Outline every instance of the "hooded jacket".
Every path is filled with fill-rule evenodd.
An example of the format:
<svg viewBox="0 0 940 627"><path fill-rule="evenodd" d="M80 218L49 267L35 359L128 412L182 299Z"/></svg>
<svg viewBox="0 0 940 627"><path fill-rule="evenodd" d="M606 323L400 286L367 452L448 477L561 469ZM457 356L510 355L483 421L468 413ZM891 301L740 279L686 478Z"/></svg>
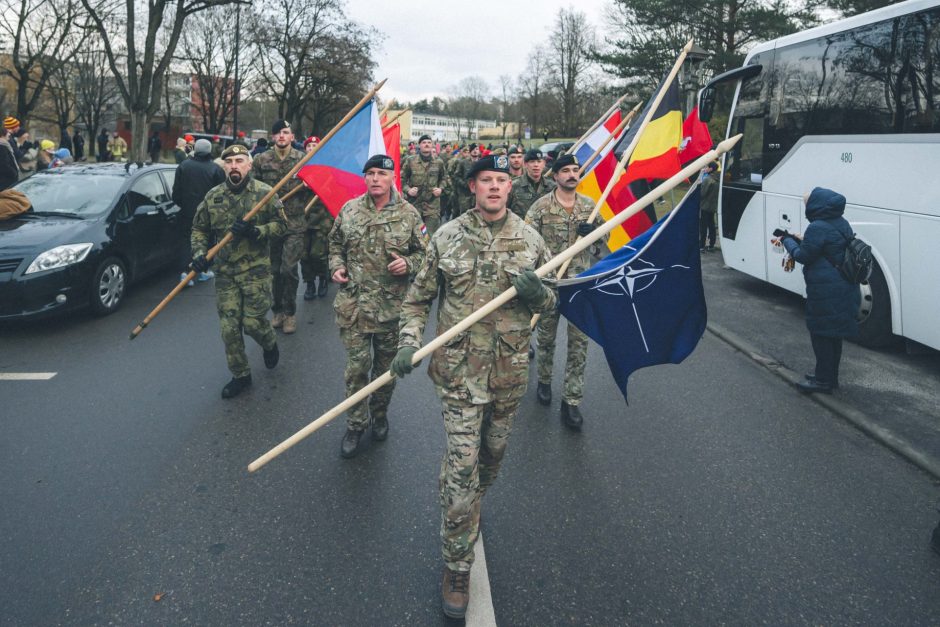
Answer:
<svg viewBox="0 0 940 627"><path fill-rule="evenodd" d="M816 187L811 193L807 201L805 214L809 224L801 241L791 237L785 237L783 244L794 260L802 264L807 293L806 322L809 332L829 337L852 337L858 333L857 317L861 299L859 288L844 279L836 266L843 261L849 239L854 235L851 226L843 217L846 201L845 197L831 190Z"/></svg>
<svg viewBox="0 0 940 627"><path fill-rule="evenodd" d="M203 200L210 189L225 182L225 172L211 160L211 155L197 155L193 158L184 160L177 169L172 192L172 199L180 208L186 219L191 220L197 207Z"/></svg>

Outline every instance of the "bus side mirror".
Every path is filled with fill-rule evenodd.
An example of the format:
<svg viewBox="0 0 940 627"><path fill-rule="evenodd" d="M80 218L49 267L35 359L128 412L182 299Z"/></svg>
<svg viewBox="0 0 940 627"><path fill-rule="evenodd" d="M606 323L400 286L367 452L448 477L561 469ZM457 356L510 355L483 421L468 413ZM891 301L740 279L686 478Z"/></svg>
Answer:
<svg viewBox="0 0 940 627"><path fill-rule="evenodd" d="M700 121L706 123L710 121L714 109L715 101L715 89L711 87L706 87L699 91L698 106L698 112Z"/></svg>

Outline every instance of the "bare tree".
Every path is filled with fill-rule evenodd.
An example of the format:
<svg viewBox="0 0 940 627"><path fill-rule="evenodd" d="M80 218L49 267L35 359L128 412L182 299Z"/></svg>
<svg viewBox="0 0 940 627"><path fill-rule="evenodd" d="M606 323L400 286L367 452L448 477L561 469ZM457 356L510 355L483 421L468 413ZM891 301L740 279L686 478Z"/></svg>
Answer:
<svg viewBox="0 0 940 627"><path fill-rule="evenodd" d="M89 154L93 153L95 139L102 124L105 113L114 106L121 97L117 83L107 67L107 56L103 48L87 44L79 48L75 56L75 80L77 118L82 124L88 137Z"/></svg>
<svg viewBox="0 0 940 627"><path fill-rule="evenodd" d="M474 121L480 119L489 99L490 89L485 80L478 76L471 76L464 79L450 89L451 100L449 109L458 119L458 136L460 132L460 120L467 126L467 135L471 137Z"/></svg>
<svg viewBox="0 0 940 627"><path fill-rule="evenodd" d="M551 38L555 45L554 52L549 58L553 87L557 90L561 100L562 110L561 132L565 136L573 135L579 125L579 106L585 74L592 63L590 56L595 46L595 30L588 24L585 13L563 8L559 11Z"/></svg>
<svg viewBox="0 0 940 627"><path fill-rule="evenodd" d="M519 86L519 93L523 96L520 100L520 106L525 116L526 121L535 134L540 129L541 115L543 111L542 102L546 95L548 74L549 70L547 62L543 59L538 50L534 50L528 57L526 69L520 76L518 80Z"/></svg>
<svg viewBox="0 0 940 627"><path fill-rule="evenodd" d="M181 41L181 58L194 78L197 93L193 95L193 105L201 117L205 131L214 134L220 133L234 111L236 86L234 76L236 53L236 33L230 26L231 19L227 10L222 7L216 7L194 16L188 23Z"/></svg>

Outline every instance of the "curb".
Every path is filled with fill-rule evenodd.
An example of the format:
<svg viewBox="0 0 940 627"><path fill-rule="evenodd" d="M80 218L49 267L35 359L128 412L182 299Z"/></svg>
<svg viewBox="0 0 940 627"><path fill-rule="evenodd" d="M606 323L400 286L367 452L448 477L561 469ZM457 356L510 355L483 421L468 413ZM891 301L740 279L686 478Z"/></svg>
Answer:
<svg viewBox="0 0 940 627"><path fill-rule="evenodd" d="M940 480L940 460L936 459L907 440L880 424L869 416L836 397L822 394L807 394L805 396L851 424L864 433L935 478ZM711 322L707 322L707 331L792 386L801 379L799 374L773 359L759 353L755 347L738 335Z"/></svg>

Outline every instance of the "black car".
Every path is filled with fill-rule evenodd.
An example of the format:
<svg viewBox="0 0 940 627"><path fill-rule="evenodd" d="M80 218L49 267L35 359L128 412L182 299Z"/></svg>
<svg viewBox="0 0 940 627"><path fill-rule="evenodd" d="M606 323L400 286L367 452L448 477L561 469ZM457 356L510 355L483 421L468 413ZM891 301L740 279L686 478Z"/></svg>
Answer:
<svg viewBox="0 0 940 627"><path fill-rule="evenodd" d="M11 219L0 221L0 320L19 319L86 306L101 314L112 313L122 304L128 285L177 261L189 246L188 235L180 219L180 209L170 199L176 167L171 165L138 166L119 164L90 164L58 167L38 173L17 183L14 188L28 196L32 206L29 211Z"/></svg>

